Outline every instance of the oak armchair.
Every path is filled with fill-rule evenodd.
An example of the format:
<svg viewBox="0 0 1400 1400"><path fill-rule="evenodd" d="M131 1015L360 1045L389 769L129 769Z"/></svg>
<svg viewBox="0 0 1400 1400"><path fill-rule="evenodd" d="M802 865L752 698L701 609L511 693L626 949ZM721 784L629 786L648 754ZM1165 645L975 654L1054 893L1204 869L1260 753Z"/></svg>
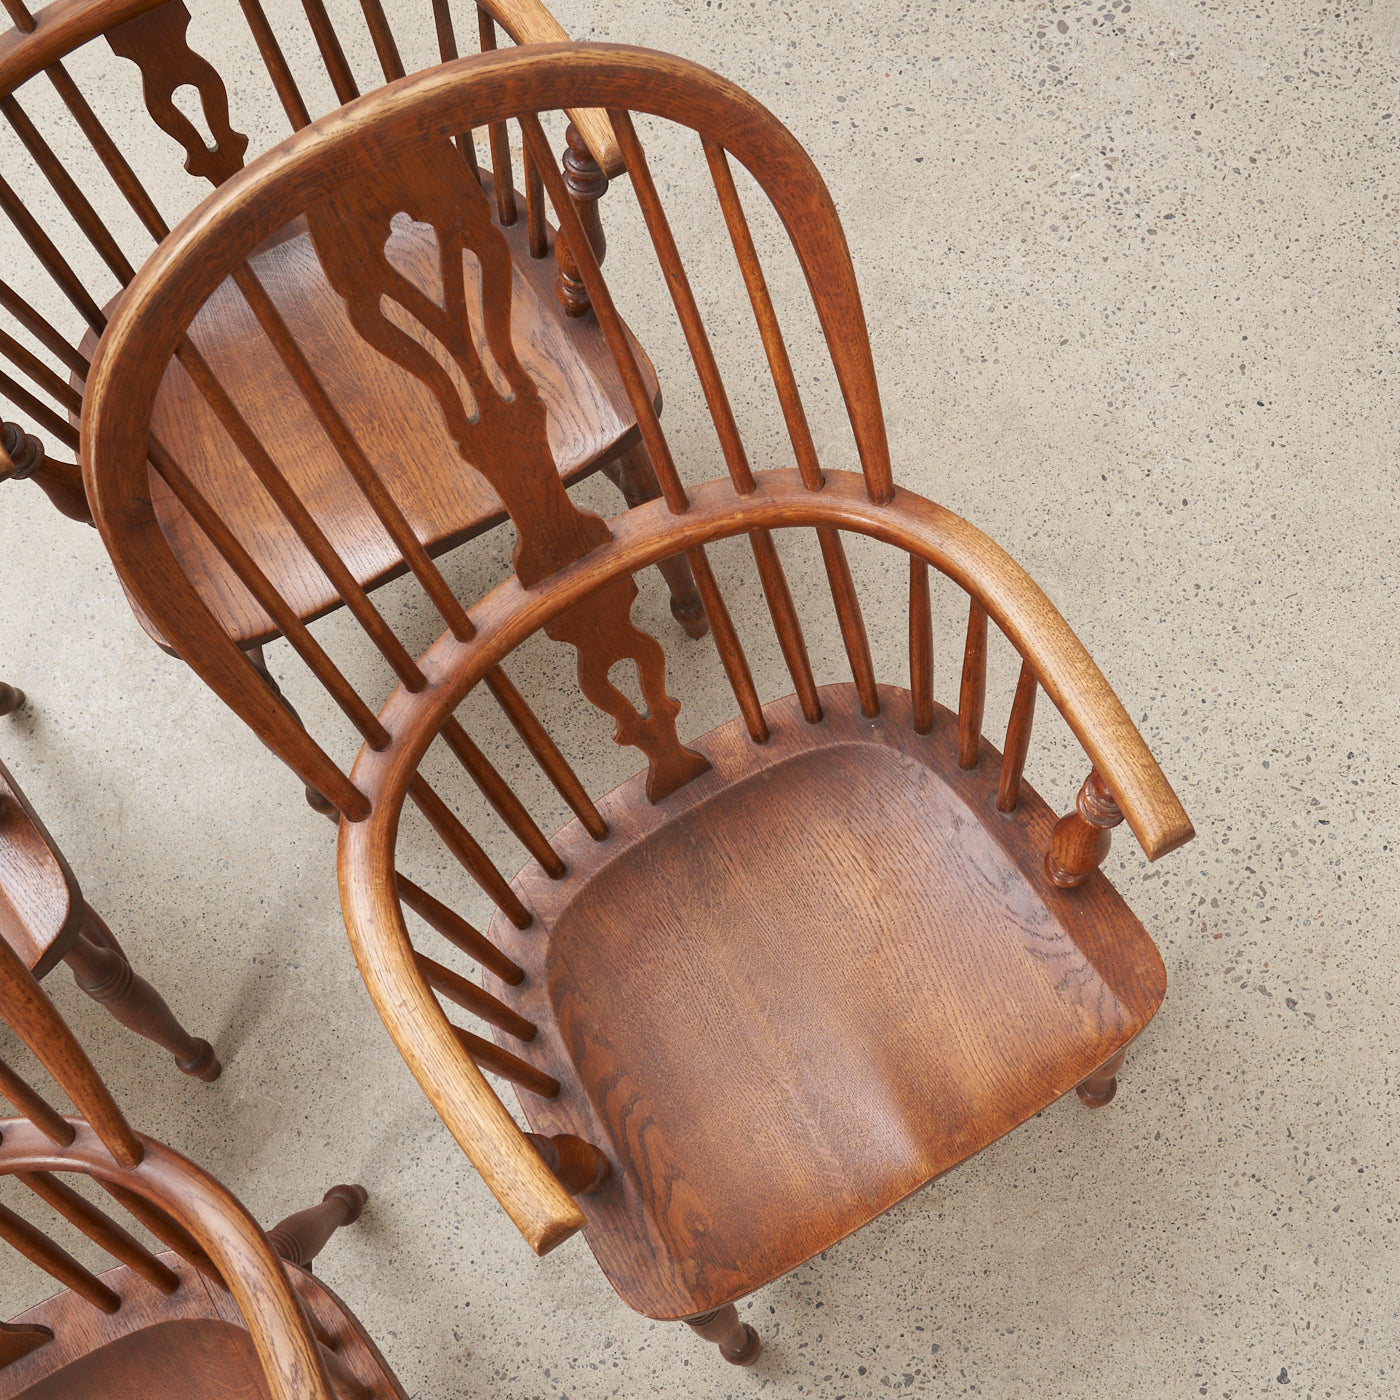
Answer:
<svg viewBox="0 0 1400 1400"><path fill-rule="evenodd" d="M366 98L290 140L256 172L230 179L133 283L99 350L83 447L88 497L125 585L198 672L340 811L340 887L351 943L379 1014L436 1109L531 1246L543 1255L580 1230L623 1300L653 1318L685 1320L739 1365L759 1354L733 1303L813 1256L1075 1088L1090 1106L1110 1100L1125 1051L1162 1001L1165 969L1148 935L1098 868L1120 820L1154 861L1192 837L1191 823L1122 705L1056 608L1004 551L962 518L894 484L862 305L838 216L813 162L775 117L730 83L681 59L621 46L550 45L465 59ZM366 741L350 774L278 708L179 567L139 489L150 463L218 542L218 517L153 424L158 390L187 324L269 234L298 216L356 327L381 356L420 380L462 457L500 493L519 535L512 576L468 608L426 557L409 563L446 630L422 657L410 657L381 614L356 612L370 641L402 679L378 714L310 634L287 636ZM512 332L506 236L450 142L457 130L517 121L623 383L663 495L607 522L574 506L540 446L547 413ZM646 375L550 151L540 116L580 106L607 110L729 474L694 486L683 481L652 403ZM698 137L755 320L796 467L753 467L643 146L644 118ZM782 221L805 276L858 449L860 472L832 470L819 457L731 163L745 166ZM663 647L633 619L636 572L684 557L696 581L737 717L697 738L682 740ZM577 653L577 713L600 709L646 768L604 796L592 795L505 671L539 633ZM908 582L907 687L880 681L844 539L854 533L891 550ZM764 701L706 548L728 538L747 539L793 693ZM551 838L473 740L457 710L471 693L502 707L575 819ZM1065 717L1091 768L1072 812L1060 820L1023 778L1038 692ZM443 302L430 301L344 213L352 208L431 224L444 250ZM968 622L955 712L934 697L931 580L942 576L964 596ZM782 558L814 534L835 617L819 633L801 626ZM992 624L1022 660L1003 753L982 736ZM445 860L458 862L496 909L485 934L420 881ZM464 282L450 270L469 256L493 284L497 313L467 337ZM526 860L511 879L472 832L499 820ZM843 651L852 680L822 687L809 652L811 640ZM274 587L228 549L225 555L270 611L284 606ZM496 813L447 792L463 770ZM498 1098L493 1080L514 1084L528 1134ZM480 1019L483 1035L447 1019L444 1001ZM399 310L412 308L424 335L402 334Z"/></svg>

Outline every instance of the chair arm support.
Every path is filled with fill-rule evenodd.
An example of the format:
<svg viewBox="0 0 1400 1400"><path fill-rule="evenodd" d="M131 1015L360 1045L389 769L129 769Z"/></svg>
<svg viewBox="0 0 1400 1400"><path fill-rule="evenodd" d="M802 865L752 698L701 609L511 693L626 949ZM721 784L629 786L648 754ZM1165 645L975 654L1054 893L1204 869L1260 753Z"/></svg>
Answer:
<svg viewBox="0 0 1400 1400"><path fill-rule="evenodd" d="M517 45L569 42L569 35L540 0L481 0L481 4ZM625 164L606 113L598 109L568 110L569 117L582 134L591 152L609 180L626 172Z"/></svg>

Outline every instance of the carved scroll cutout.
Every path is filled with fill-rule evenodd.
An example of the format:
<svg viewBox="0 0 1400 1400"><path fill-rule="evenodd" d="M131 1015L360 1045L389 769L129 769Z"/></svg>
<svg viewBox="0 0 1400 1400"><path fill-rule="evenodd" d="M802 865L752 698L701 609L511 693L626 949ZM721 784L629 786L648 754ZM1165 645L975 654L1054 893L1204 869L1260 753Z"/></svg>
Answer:
<svg viewBox="0 0 1400 1400"><path fill-rule="evenodd" d="M208 179L216 187L242 167L249 138L231 129L227 93L223 80L210 62L190 48L186 34L191 17L182 0L171 0L111 30L106 37L114 53L135 63L141 71L145 104L155 123L185 149L187 173ZM216 144L211 150L199 130L175 105L172 94L186 85L194 87L199 95L206 122Z"/></svg>
<svg viewBox="0 0 1400 1400"><path fill-rule="evenodd" d="M564 487L547 438L547 412L536 385L515 354L510 322L514 272L508 242L494 223L486 196L457 149L447 140L425 140L388 166L340 187L305 212L311 237L329 284L345 300L351 323L366 342L420 380L431 391L463 461L483 476L498 493L517 530L514 573L526 589L612 538L604 520L575 506ZM658 801L710 767L707 759L680 744L674 722L681 706L665 692L665 653L656 639L634 627L630 615L637 588L629 576L612 583L546 625L546 634L577 649L580 687L587 698L616 721L615 742L638 747L649 759L648 796ZM394 217L401 213L433 229L438 243L442 302L394 266L387 252ZM499 376L493 376L478 349L467 309L466 252L478 259L484 336ZM468 406L439 358L385 311L386 300L414 319L449 355L473 399ZM644 716L607 678L612 666L627 657L635 661L648 711ZM510 391L504 395L496 385L502 375Z"/></svg>

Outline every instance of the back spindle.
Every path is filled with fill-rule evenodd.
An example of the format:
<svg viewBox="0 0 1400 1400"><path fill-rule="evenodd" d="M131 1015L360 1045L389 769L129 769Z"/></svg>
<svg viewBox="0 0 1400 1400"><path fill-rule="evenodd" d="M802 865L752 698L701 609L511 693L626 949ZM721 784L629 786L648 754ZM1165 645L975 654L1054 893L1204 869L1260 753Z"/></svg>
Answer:
<svg viewBox="0 0 1400 1400"><path fill-rule="evenodd" d="M0 1095L46 1136L58 1146L68 1146L76 1135L73 1127L18 1075L4 1061L0 1061Z"/></svg>
<svg viewBox="0 0 1400 1400"><path fill-rule="evenodd" d="M757 530L750 533L750 542L778 640L806 721L812 725L822 720L822 711L806 645L785 575L771 533L767 530Z"/></svg>
<svg viewBox="0 0 1400 1400"><path fill-rule="evenodd" d="M985 705L987 662L987 612L975 598L970 601L967 633L959 697L959 766L964 769L976 768L980 755L980 739Z"/></svg>
<svg viewBox="0 0 1400 1400"><path fill-rule="evenodd" d="M845 648L861 704L862 714L870 719L879 714L880 707L872 658L858 595L839 531L829 526L818 526L816 531Z"/></svg>
<svg viewBox="0 0 1400 1400"><path fill-rule="evenodd" d="M118 1311L122 1302L117 1294L80 1264L73 1256L49 1239L44 1233L4 1205L0 1204L0 1238L64 1286L80 1296L104 1313L112 1314Z"/></svg>
<svg viewBox="0 0 1400 1400"><path fill-rule="evenodd" d="M519 985L524 979L524 971L461 916L410 880L400 872L396 872L396 889L402 903L462 952L509 985Z"/></svg>
<svg viewBox="0 0 1400 1400"><path fill-rule="evenodd" d="M1045 870L1051 881L1060 888L1072 888L1084 883L1105 859L1111 844L1111 829L1123 821L1123 815L1095 768L1084 781L1076 801L1076 810L1062 818L1053 828L1050 847L1045 860Z"/></svg>
<svg viewBox="0 0 1400 1400"><path fill-rule="evenodd" d="M1009 719L1003 757L996 809L1005 814L1015 810L1019 800L1021 780L1028 751L1038 687L1034 673L1029 662L1023 662Z"/></svg>
<svg viewBox="0 0 1400 1400"><path fill-rule="evenodd" d="M17 1172L20 1181L107 1253L164 1293L172 1293L178 1288L179 1277L124 1228L57 1177L48 1172Z"/></svg>
<svg viewBox="0 0 1400 1400"><path fill-rule="evenodd" d="M913 722L916 733L927 734L932 730L935 715L933 686L934 668L931 608L928 565L923 559L910 555L909 650L910 687L913 700Z"/></svg>
<svg viewBox="0 0 1400 1400"><path fill-rule="evenodd" d="M507 125L503 120L488 124L488 134L499 221L504 226L514 225L518 216L515 195ZM497 49L496 27L493 18L485 8L477 6L480 49L484 53Z"/></svg>

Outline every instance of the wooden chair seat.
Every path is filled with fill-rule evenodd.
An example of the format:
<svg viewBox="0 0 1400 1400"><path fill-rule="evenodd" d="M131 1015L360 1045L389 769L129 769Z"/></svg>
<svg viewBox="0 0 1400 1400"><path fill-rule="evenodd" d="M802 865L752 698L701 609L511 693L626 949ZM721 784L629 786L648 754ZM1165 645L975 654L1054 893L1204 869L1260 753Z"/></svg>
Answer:
<svg viewBox="0 0 1400 1400"><path fill-rule="evenodd" d="M302 220L263 246L250 263L349 426L430 555L441 554L505 521L507 512L482 473L464 468L433 397L421 379L384 356L354 331L343 299L329 286ZM405 572L403 557L351 476L287 369L276 359L250 307L230 278L210 298L191 324L189 336L359 583L370 588ZM529 256L527 227L522 219L504 229L515 266L511 327L520 361L536 382L548 412L548 440L561 477L570 484L595 471L640 441L636 421L595 317L569 318L556 297L557 264ZM311 620L338 605L342 598L222 429L190 375L172 359L152 413L151 429L300 617ZM241 645L257 644L278 635L273 622L154 471L149 475L156 517L176 557L221 626ZM389 245L391 261L421 286L440 289L437 240L432 229L399 216ZM468 259L468 303L479 348L485 346L475 265ZM652 398L660 403L655 370L634 340ZM166 641L138 606L137 614L157 641Z"/></svg>
<svg viewBox="0 0 1400 1400"><path fill-rule="evenodd" d="M1080 1083L1133 1039L1162 1001L1166 971L1146 931L1100 873L1070 894L1053 886L1042 867L1056 815L1025 785L1017 810L1004 819L995 810L1000 756L987 745L976 769L957 767L957 718L942 709L929 736L914 733L907 692L881 687L882 714L864 719L853 685L822 691L823 722L807 725L794 698L766 708L773 737L755 746L737 719L693 743L714 768L655 806L634 777L598 804L613 834L598 844L575 823L555 839L569 873L553 882L532 862L514 884L536 922L523 932L498 915L490 935L527 973L518 988L492 979L489 988L541 1028L535 1042L501 1041L564 1085L557 1098L521 1097L534 1131L573 1134L600 1145L615 1167L610 1183L580 1200L594 1256L626 1303L653 1318L676 1319L715 1309L789 1271L1013 1128Z"/></svg>

